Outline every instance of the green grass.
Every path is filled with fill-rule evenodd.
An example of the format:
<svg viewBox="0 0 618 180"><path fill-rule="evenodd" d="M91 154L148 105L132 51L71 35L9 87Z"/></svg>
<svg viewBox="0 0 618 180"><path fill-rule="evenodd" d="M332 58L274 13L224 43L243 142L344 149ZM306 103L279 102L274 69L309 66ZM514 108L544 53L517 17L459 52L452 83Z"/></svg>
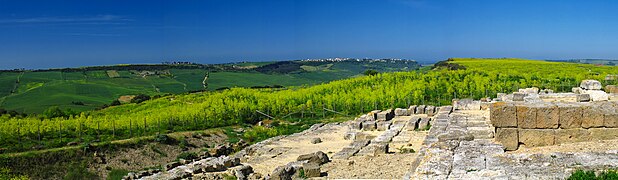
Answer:
<svg viewBox="0 0 618 180"><path fill-rule="evenodd" d="M609 170L603 171L597 176L595 172L591 170L587 171L583 170L577 170L571 174L571 176L566 180L618 180L618 172L614 170Z"/></svg>
<svg viewBox="0 0 618 180"><path fill-rule="evenodd" d="M123 176L126 176L130 171L122 169L112 169L109 173L106 179L109 180L121 180Z"/></svg>

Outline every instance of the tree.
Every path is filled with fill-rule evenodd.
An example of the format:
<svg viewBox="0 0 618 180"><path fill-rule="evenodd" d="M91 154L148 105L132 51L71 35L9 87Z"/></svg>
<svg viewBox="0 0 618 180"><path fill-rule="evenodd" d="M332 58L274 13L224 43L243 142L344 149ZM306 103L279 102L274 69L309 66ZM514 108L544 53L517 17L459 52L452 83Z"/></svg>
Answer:
<svg viewBox="0 0 618 180"><path fill-rule="evenodd" d="M378 74L379 72L375 70L370 69L365 71L364 70L363 74L369 76L373 76Z"/></svg>
<svg viewBox="0 0 618 180"><path fill-rule="evenodd" d="M135 96L131 101L131 103L140 103L145 101L150 100L150 96L142 94L139 94Z"/></svg>

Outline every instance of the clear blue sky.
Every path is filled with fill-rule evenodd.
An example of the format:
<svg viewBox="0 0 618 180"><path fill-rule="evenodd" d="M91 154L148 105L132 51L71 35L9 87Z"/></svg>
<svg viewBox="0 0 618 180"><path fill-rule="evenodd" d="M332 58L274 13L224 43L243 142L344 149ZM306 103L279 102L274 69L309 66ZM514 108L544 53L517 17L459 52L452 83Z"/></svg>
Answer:
<svg viewBox="0 0 618 180"><path fill-rule="evenodd" d="M40 68L128 63L158 63L165 60L184 60L205 63L215 63L246 60L255 61L334 57L391 57L413 59L424 61L441 60L450 57L515 57L539 59L602 58L618 59L618 1L526 0L499 1L461 0L237 0L184 0L180 1L134 0L0 0L0 69L21 68Z"/></svg>

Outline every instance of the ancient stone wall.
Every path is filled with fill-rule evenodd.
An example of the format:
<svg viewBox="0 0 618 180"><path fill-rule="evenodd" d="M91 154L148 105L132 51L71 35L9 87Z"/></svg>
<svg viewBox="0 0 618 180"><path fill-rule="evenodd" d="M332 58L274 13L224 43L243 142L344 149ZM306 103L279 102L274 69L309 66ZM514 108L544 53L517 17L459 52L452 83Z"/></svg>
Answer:
<svg viewBox="0 0 618 180"><path fill-rule="evenodd" d="M603 102L587 102L583 103L575 102L539 102L535 103L515 102L496 102L490 105L490 120L492 124L496 129L495 134L495 139L504 145L506 150L516 150L520 146L531 147L552 145L576 142L613 139L618 139L618 102L605 101Z"/></svg>

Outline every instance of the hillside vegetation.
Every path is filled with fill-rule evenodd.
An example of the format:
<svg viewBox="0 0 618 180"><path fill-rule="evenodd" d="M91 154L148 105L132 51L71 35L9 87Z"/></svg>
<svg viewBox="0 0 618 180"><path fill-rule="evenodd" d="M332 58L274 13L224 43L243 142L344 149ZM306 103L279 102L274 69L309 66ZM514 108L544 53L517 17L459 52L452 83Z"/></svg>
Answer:
<svg viewBox="0 0 618 180"><path fill-rule="evenodd" d="M602 80L608 74L618 74L618 69L588 65L516 59L452 59L446 63L455 63L465 66L465 70L449 70L438 65L434 70L423 72L406 72L384 73L371 76L362 76L319 85L282 90L234 88L222 91L182 95L170 95L136 104L129 104L113 107L98 111L87 112L74 117L64 118L41 119L37 117L20 118L5 116L0 117L0 146L6 152L18 152L35 148L39 149L64 146L68 142L80 142L105 141L166 132L193 130L241 124L254 124L269 117L261 115L258 111L278 119L293 122L303 118L339 115L355 115L374 109L382 109L407 106L411 104L428 104L439 105L450 104L452 98L479 98L489 96L493 97L498 92L512 92L519 88L532 86L567 91L583 79L593 79Z"/></svg>
<svg viewBox="0 0 618 180"><path fill-rule="evenodd" d="M372 69L382 72L417 70L419 66L415 61L393 60L368 60L358 61L347 59L343 61L292 61L270 62L249 62L222 64L171 64L149 65L123 65L24 71L20 70L8 71L0 71L0 108L21 113L40 113L53 106L78 112L96 109L112 102L122 96L143 94L152 96L170 94L180 94L190 92L220 90L235 87L251 87L255 88L270 87L288 87L317 84L359 75L367 69ZM206 75L207 87L203 84Z"/></svg>

